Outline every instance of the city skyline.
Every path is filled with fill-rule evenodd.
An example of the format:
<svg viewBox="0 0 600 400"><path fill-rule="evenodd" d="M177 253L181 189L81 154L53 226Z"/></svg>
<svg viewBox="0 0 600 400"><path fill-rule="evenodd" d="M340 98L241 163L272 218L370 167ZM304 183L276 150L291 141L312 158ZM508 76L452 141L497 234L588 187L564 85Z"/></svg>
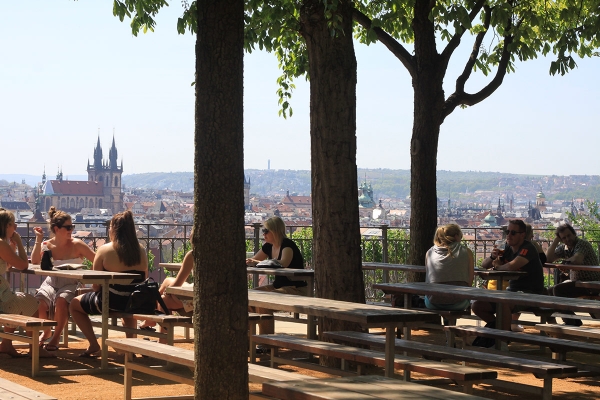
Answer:
<svg viewBox="0 0 600 400"><path fill-rule="evenodd" d="M178 3L159 12L156 32L132 37L128 22L113 18L111 4L74 2L50 3L37 0L26 4L16 3L4 6L0 18L0 33L5 62L0 65L0 106L3 111L0 127L6 147L12 150L1 159L1 173L41 175L44 168L49 176L61 167L65 176L84 175L86 160L94 158L90 150L99 136L102 146L108 149L114 135L124 166L124 175L148 172L193 171L194 36L176 34L175 23L182 10ZM437 170L466 171L495 171L509 173L545 175L595 175L600 164L595 154L599 139L593 134L596 97L600 84L595 74L600 60L576 60L580 67L563 77L548 75L550 58L516 64L517 73L506 75L504 84L490 98L470 108L456 110L441 126ZM357 111L357 167L365 168L410 169L409 147L412 125L412 90L409 76L398 61L380 43L369 47L356 43L356 55L358 64ZM266 169L269 159L272 169L310 170L310 155L308 83L299 78L292 100L294 116L285 120L277 115L276 77L280 75L274 55L257 51L245 57L245 169ZM452 92L452 84L460 65L459 60L451 65L446 84L446 95ZM22 15L28 15L28 26L43 27L43 35L36 29L22 29ZM485 79L475 72L477 79L467 88L475 91ZM554 160L565 153L566 159Z"/></svg>

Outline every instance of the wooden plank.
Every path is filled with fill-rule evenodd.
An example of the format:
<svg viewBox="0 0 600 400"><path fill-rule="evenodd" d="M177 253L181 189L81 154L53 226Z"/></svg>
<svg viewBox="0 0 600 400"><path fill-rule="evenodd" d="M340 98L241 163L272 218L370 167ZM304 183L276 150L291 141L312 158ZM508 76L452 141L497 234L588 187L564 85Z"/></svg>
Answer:
<svg viewBox="0 0 600 400"><path fill-rule="evenodd" d="M0 400L57 400L56 398L33 390L26 387L2 378L0 378Z"/></svg>
<svg viewBox="0 0 600 400"><path fill-rule="evenodd" d="M131 352L136 354L140 354L193 368L195 367L193 351L163 344L144 340L127 338L123 339L106 339L107 344L117 350L127 352Z"/></svg>
<svg viewBox="0 0 600 400"><path fill-rule="evenodd" d="M339 399L360 400L387 399L393 400L400 399L404 400L433 399L446 399L450 400L483 399L479 397L428 386L416 384L378 376L361 376L357 377L332 378L307 381L273 382L263 383L263 394L275 397L279 399L308 400L335 400Z"/></svg>
<svg viewBox="0 0 600 400"><path fill-rule="evenodd" d="M578 368L570 366L553 363L501 355L490 357L484 353L472 350L456 349L454 348L400 339L396 339L395 344L396 352L407 352L418 353L422 356L433 357L443 359L450 359L512 369L525 372L529 372L541 377L552 376L559 376L563 374L576 372ZM380 335L367 334L358 332L323 332L324 337L335 340L350 341L364 345L370 345L383 346L385 343L385 338Z"/></svg>
<svg viewBox="0 0 600 400"><path fill-rule="evenodd" d="M0 314L0 323L5 324L26 328L29 327L47 327L56 326L56 321L49 320L26 316L13 314Z"/></svg>
<svg viewBox="0 0 600 400"><path fill-rule="evenodd" d="M313 354L338 358L353 362L374 365L381 367L385 367L385 356L383 352L353 347L335 343L312 340L286 335L257 335L252 337L255 342L276 347L282 347ZM458 381L480 381L486 379L493 379L497 378L497 372L483 369L433 361L424 360L420 358L398 355L394 356L394 366L398 369L404 369L415 372L442 377Z"/></svg>
<svg viewBox="0 0 600 400"><path fill-rule="evenodd" d="M565 336L573 336L589 338L600 339L600 329L595 328L581 327L569 326L553 324L536 324L535 328L554 336L555 335L560 337Z"/></svg>

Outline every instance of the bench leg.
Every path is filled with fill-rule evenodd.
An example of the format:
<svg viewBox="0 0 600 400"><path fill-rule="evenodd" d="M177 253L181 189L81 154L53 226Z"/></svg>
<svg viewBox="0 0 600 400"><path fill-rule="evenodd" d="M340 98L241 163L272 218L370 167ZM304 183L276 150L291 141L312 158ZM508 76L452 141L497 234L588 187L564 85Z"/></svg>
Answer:
<svg viewBox="0 0 600 400"><path fill-rule="evenodd" d="M472 394L473 392L473 385L472 383L462 382L463 386L463 390L465 394Z"/></svg>
<svg viewBox="0 0 600 400"><path fill-rule="evenodd" d="M256 335L256 328L257 324L253 321L249 321L249 352L250 362L252 363L256 363L256 347L253 340L252 339L253 335Z"/></svg>
<svg viewBox="0 0 600 400"><path fill-rule="evenodd" d="M552 377L545 377L544 380L542 392L542 400L551 400L552 398Z"/></svg>
<svg viewBox="0 0 600 400"><path fill-rule="evenodd" d="M124 400L132 400L132 376L133 370L129 368L129 362L132 361L133 354L128 351L125 355L124 378Z"/></svg>
<svg viewBox="0 0 600 400"><path fill-rule="evenodd" d="M39 375L40 362L39 359L39 337L41 329L36 329L31 331L31 346L30 353L32 360L32 377L35 377Z"/></svg>

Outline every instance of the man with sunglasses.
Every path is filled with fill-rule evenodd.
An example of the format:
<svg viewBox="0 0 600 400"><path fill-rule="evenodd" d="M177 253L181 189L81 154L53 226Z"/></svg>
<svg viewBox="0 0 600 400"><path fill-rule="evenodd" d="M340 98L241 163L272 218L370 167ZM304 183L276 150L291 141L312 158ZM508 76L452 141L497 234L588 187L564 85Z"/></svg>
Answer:
<svg viewBox="0 0 600 400"><path fill-rule="evenodd" d="M533 244L525 240L526 232L526 224L521 220L509 220L506 240L507 244L503 256L499 257L498 249L493 249L490 256L483 261L482 268L506 271L526 271L527 275L521 275L518 279L510 280L507 290L539 294L545 292L542 265L537 250ZM484 301L475 301L472 305L473 312L486 322L486 327L496 328L496 304ZM496 342L492 339L478 337L472 345L491 348ZM503 326L510 326L511 313L506 313L504 317ZM514 312L519 310L511 310Z"/></svg>
<svg viewBox="0 0 600 400"><path fill-rule="evenodd" d="M598 258L591 244L587 241L577 237L575 230L570 224L565 223L558 226L554 240L546 252L548 262L552 262L558 259L563 259L564 264L587 265L598 265ZM585 288L576 287L576 281L596 281L600 280L600 273L591 271L578 271L570 270L568 279L548 289L548 294L561 297L575 297L597 295L597 291L592 290ZM583 325L580 319L572 319L564 318L563 320L566 325L577 326ZM567 311L563 314L573 314L575 313Z"/></svg>

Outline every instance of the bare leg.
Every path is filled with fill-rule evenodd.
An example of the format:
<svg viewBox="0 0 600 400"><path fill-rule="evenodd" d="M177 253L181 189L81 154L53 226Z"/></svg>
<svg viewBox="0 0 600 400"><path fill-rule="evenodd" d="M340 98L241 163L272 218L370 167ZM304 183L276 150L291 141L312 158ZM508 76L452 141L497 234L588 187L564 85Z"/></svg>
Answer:
<svg viewBox="0 0 600 400"><path fill-rule="evenodd" d="M63 331L64 327L68 321L69 311L69 305L65 298L61 297L57 297L55 305L55 310L54 319L57 323L57 326L55 327L54 334L50 339L47 346L51 348L56 348L59 342L61 334Z"/></svg>
<svg viewBox="0 0 600 400"><path fill-rule="evenodd" d="M494 322L496 318L495 313L496 311L493 303L482 301L475 301L472 305L472 309L473 313L479 317L484 321L489 324Z"/></svg>
<svg viewBox="0 0 600 400"><path fill-rule="evenodd" d="M131 328L136 328L136 323L137 323L135 319L128 317L124 318L122 318L122 322L124 327ZM129 338L133 338L134 336L134 334L130 333L126 333L126 337Z"/></svg>
<svg viewBox="0 0 600 400"><path fill-rule="evenodd" d="M78 326L88 341L89 343L88 349L82 354L91 355L100 351L100 347L96 337L94 333L92 324L90 319L88 315L83 309L80 302L82 296L78 296L71 301L70 308L71 315Z"/></svg>
<svg viewBox="0 0 600 400"><path fill-rule="evenodd" d="M46 298L42 298L38 297L39 302L38 309L38 314L39 318L46 319L50 318L49 317L49 307ZM47 329L43 331L42 332L39 338L40 346L47 339L51 336L51 329Z"/></svg>

